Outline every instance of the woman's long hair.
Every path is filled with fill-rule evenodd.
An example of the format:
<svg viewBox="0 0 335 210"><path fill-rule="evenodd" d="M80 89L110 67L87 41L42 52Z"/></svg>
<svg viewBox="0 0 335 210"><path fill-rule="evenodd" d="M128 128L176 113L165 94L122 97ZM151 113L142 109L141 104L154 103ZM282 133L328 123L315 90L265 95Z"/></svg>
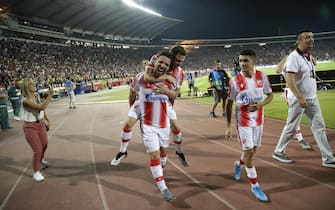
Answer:
<svg viewBox="0 0 335 210"><path fill-rule="evenodd" d="M30 78L25 78L23 84L22 82L21 92L24 98L30 99L29 88L29 82L33 80Z"/></svg>
<svg viewBox="0 0 335 210"><path fill-rule="evenodd" d="M35 94L32 99L31 96L29 92L29 83L33 81L32 80L31 78L25 78L23 83L21 87L21 92L23 96L23 100L24 99L32 100L40 104L41 103L38 94ZM36 118L40 111L36 109L30 107L24 106L23 102L22 105L22 107L27 110L27 111L32 113ZM35 97L37 98L34 98Z"/></svg>

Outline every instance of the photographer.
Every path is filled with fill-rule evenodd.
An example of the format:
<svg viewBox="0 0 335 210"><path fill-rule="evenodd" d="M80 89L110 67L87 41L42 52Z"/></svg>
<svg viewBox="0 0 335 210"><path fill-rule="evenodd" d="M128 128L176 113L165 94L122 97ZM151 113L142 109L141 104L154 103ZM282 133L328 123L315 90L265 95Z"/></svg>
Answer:
<svg viewBox="0 0 335 210"><path fill-rule="evenodd" d="M228 84L230 79L228 75L225 70L222 69L222 65L220 60L218 60L215 67L210 73L208 77L208 81L213 89L214 89L214 102L212 106L212 111L211 109L210 116L216 119L217 115L215 114L215 110L217 106L221 101L222 99L222 116L226 116L226 105L227 93L226 89L227 85Z"/></svg>
<svg viewBox="0 0 335 210"><path fill-rule="evenodd" d="M22 85L23 104L22 109L23 129L25 137L27 141L31 147L33 151L33 167L34 171L33 178L34 180L39 182L44 180L44 176L41 174L40 169L48 167L47 162L43 159L45 152L47 148L48 141L47 136L47 131L50 127L50 121L47 116L45 110L51 100L54 91L52 87L50 87L48 95L42 104L39 96L36 92L36 86L32 79L26 77Z"/></svg>

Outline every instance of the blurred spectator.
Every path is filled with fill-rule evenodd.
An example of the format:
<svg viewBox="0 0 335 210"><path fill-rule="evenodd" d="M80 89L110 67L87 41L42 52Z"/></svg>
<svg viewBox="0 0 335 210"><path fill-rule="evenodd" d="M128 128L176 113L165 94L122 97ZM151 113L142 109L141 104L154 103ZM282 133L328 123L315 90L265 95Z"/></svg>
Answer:
<svg viewBox="0 0 335 210"><path fill-rule="evenodd" d="M232 71L232 77L233 77L240 73L241 70L239 66L239 62L237 59L234 63L235 66Z"/></svg>
<svg viewBox="0 0 335 210"><path fill-rule="evenodd" d="M6 86L4 82L0 83L0 125L2 130L5 130L11 128L9 125L8 112L7 106L8 98L7 92L6 90Z"/></svg>
<svg viewBox="0 0 335 210"><path fill-rule="evenodd" d="M188 88L189 88L188 92L188 96L192 96L191 95L192 88L194 93L194 80L192 72L187 72L186 75L186 79L188 82Z"/></svg>
<svg viewBox="0 0 335 210"><path fill-rule="evenodd" d="M19 114L20 108L20 101L18 93L19 91L16 87L16 82L14 79L8 89L8 93L9 99L11 103L14 114L14 119L16 120L20 120Z"/></svg>
<svg viewBox="0 0 335 210"><path fill-rule="evenodd" d="M76 108L75 103L75 96L74 92L73 79L70 78L72 77L67 77L66 84L65 82L66 86L66 90L69 98L69 109L74 109Z"/></svg>

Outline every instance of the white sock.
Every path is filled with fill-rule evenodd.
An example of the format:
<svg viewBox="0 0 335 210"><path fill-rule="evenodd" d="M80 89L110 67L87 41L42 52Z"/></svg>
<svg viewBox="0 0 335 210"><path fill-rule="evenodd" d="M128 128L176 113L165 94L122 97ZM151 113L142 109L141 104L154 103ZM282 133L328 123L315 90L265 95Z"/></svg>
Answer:
<svg viewBox="0 0 335 210"><path fill-rule="evenodd" d="M182 135L180 130L174 130L176 131L172 131L173 135L173 139L176 147L176 151L179 153L182 153Z"/></svg>
<svg viewBox="0 0 335 210"><path fill-rule="evenodd" d="M132 131L131 129L123 128L122 132L121 133L121 141L120 152L124 153L125 152L127 151L127 147L129 142L131 139L132 135Z"/></svg>
<svg viewBox="0 0 335 210"><path fill-rule="evenodd" d="M258 184L258 179L256 169L254 165L252 168L249 168L245 167L247 175L252 186L257 186Z"/></svg>
<svg viewBox="0 0 335 210"><path fill-rule="evenodd" d="M160 191L162 191L168 187L166 186L163 174L163 170L160 164L160 159L151 159L150 162L150 169L152 173L152 175L155 180L156 184L158 187Z"/></svg>
<svg viewBox="0 0 335 210"><path fill-rule="evenodd" d="M167 155L168 154L164 154L163 157L161 153L160 159L160 163L162 167L163 168L164 168L167 162L167 158L168 160Z"/></svg>

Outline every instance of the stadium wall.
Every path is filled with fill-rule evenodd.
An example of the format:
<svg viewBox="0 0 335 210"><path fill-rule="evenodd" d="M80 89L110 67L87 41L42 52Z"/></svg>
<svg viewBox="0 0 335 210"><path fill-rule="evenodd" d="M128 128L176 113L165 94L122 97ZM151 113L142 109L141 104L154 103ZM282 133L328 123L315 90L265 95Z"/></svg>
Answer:
<svg viewBox="0 0 335 210"><path fill-rule="evenodd" d="M317 73L317 77L318 89L331 89L335 87L335 69L333 70L319 71L315 72ZM282 91L285 88L286 84L285 79L282 74L279 74L275 75L268 75L272 88L273 91L276 92Z"/></svg>

